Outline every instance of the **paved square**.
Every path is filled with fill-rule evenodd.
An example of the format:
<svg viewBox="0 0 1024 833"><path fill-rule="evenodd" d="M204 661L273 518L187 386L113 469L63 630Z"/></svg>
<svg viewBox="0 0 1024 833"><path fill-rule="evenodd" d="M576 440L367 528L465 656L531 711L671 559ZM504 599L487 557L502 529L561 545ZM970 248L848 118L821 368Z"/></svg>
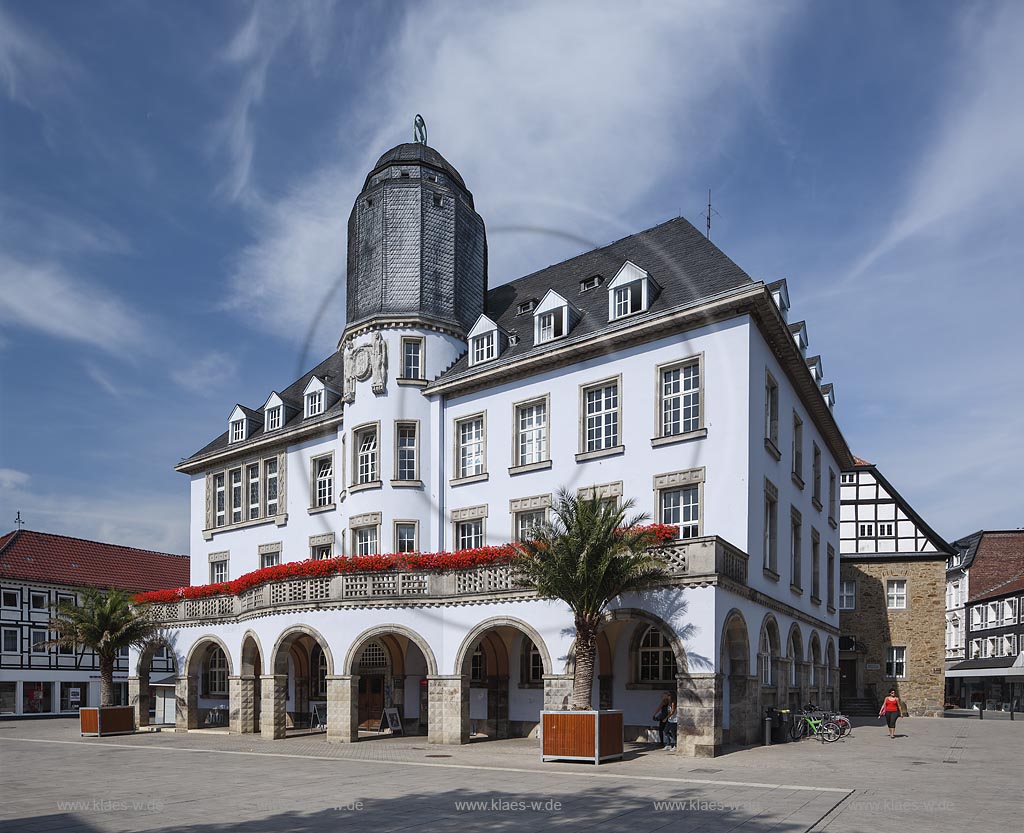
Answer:
<svg viewBox="0 0 1024 833"><path fill-rule="evenodd" d="M540 762L536 742L527 740L477 743L458 748L428 745L423 738L379 738L350 745L328 743L321 734L271 742L254 736L165 732L101 739L80 738L74 720L0 722L0 755L4 773L0 831L189 831L193 833L350 830L393 831L729 831L889 831L963 832L984 815L988 829L1017 829L1022 795L1017 769L1024 724L995 721L921 719L903 721L895 742L875 723L857 728L850 738L829 746L813 741L740 751L714 759L683 759L646 747L634 747L625 761L599 766Z"/></svg>

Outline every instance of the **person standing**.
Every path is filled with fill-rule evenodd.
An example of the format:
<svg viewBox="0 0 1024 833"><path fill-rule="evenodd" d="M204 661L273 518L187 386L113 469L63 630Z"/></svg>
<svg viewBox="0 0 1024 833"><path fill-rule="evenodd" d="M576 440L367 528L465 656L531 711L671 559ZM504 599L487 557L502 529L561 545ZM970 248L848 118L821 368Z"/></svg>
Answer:
<svg viewBox="0 0 1024 833"><path fill-rule="evenodd" d="M677 739L678 719L677 704L675 696L670 696L670 701L665 725L666 735L666 744L664 748L669 751L673 751L676 749Z"/></svg>
<svg viewBox="0 0 1024 833"><path fill-rule="evenodd" d="M658 722L659 742L663 748L666 744L665 729L668 718L669 711L669 707L671 703L671 696L669 692L664 692L658 707L652 718Z"/></svg>
<svg viewBox="0 0 1024 833"><path fill-rule="evenodd" d="M904 704L898 696L894 687L885 698L879 713L879 717L885 717L889 733L891 739L895 739L895 729L898 718L904 714L906 710Z"/></svg>

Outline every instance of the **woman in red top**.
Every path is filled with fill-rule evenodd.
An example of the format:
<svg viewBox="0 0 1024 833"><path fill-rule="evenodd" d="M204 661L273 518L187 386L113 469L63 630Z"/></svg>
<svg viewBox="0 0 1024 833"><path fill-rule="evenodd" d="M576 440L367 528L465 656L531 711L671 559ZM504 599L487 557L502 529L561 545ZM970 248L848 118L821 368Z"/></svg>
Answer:
<svg viewBox="0 0 1024 833"><path fill-rule="evenodd" d="M895 738L895 728L897 719L901 716L902 704L895 689L891 689L889 693L885 698L879 713L879 717L885 716L890 738Z"/></svg>

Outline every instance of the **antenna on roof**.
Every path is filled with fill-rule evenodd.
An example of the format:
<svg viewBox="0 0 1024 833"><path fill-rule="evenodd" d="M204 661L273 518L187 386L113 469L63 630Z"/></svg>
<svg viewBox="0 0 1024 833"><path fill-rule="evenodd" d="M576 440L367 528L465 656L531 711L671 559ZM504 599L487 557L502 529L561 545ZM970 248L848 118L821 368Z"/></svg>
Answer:
<svg viewBox="0 0 1024 833"><path fill-rule="evenodd" d="M699 216L706 217L706 236L710 241L710 236L712 221L712 215L721 216L719 212L713 209L711 197L712 193L710 188L708 194L708 199L707 210Z"/></svg>
<svg viewBox="0 0 1024 833"><path fill-rule="evenodd" d="M19 530L24 526L25 522L22 518L19 510L16 514L16 519L15 523Z"/></svg>

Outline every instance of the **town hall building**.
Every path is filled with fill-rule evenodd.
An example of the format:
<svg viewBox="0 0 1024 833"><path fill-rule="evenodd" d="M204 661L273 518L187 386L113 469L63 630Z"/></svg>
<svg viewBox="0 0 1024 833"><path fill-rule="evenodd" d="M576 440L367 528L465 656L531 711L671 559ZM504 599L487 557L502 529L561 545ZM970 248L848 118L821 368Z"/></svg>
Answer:
<svg viewBox="0 0 1024 833"><path fill-rule="evenodd" d="M571 687L573 619L567 606L514 585L507 564L479 562L491 549L522 539L549 514L559 490L624 502L673 529L673 539L660 547L671 576L659 590L614 601L598 643L593 706L623 710L628 737L644 737L661 692L671 688L680 698L680 752L708 756L759 737L765 706L834 701L839 652L837 476L853 464L816 357L809 357L805 324L791 325L786 281L756 282L681 217L505 284L489 287L485 226L463 177L440 153L423 143L409 143L386 152L367 175L348 222L347 312L336 351L300 378L278 386L268 378L265 402L227 405L222 433L176 466L191 482L191 589L151 600L178 665L178 727L192 730L226 721L233 731L277 738L324 717L329 740L358 741L360 729L378 726L383 708L396 708L406 732L425 732L432 743L465 743L472 734L505 737L535 733L541 708L561 708ZM133 656L132 692L144 721L149 695L150 650ZM383 555L453 552L441 569L390 568Z"/></svg>

